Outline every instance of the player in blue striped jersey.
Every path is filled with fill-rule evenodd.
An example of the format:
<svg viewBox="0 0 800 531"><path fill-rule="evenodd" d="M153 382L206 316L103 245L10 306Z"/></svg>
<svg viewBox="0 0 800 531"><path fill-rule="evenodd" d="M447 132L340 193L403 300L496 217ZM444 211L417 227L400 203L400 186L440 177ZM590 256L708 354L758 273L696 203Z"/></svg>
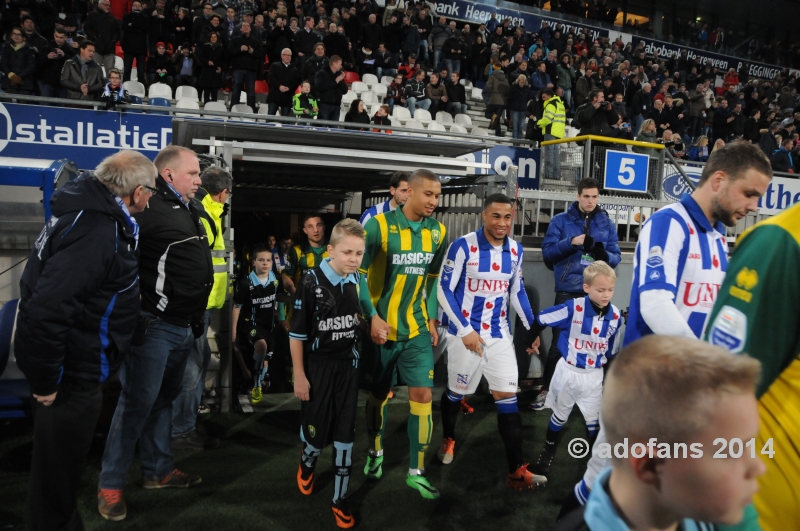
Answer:
<svg viewBox="0 0 800 531"><path fill-rule="evenodd" d="M393 174L389 183L389 191L392 198L384 202L372 206L366 209L362 215L359 221L362 225L366 225L366 223L370 218L382 213L393 211L399 206L406 203L408 196L408 173L398 171Z"/></svg>
<svg viewBox="0 0 800 531"><path fill-rule="evenodd" d="M642 229L634 256L634 277L623 347L646 335L654 334L701 338L726 272L728 250L725 227L732 227L747 214L758 210L758 201L768 187L772 176L770 164L758 147L745 142L734 142L713 151L704 168L696 190L689 196L654 213ZM567 500L562 508L562 515L577 504L585 504L592 484L606 464L606 460L593 454L583 479L575 486L574 497ZM605 442L602 418L597 443Z"/></svg>
<svg viewBox="0 0 800 531"><path fill-rule="evenodd" d="M455 427L463 396L474 393L482 376L486 377L498 410L498 426L505 446L509 472L507 482L514 489L531 488L546 482L546 478L533 474L522 458L522 420L517 407L517 389L518 371L515 351L510 332L509 301L527 329L535 320L523 284L521 269L523 254L522 245L508 237L512 222L514 201L503 194L494 194L485 199L483 215L484 226L477 231L462 237L452 243L442 268L438 290L438 301L448 317L448 387L441 400L441 409L444 438L438 457L445 464L451 463L454 457Z"/></svg>

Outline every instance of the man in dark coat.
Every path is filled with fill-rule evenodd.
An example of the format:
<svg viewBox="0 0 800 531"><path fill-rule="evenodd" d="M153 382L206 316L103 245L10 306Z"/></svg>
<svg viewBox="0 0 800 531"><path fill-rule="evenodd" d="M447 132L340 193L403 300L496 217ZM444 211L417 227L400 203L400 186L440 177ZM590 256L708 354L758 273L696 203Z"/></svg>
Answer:
<svg viewBox="0 0 800 531"><path fill-rule="evenodd" d="M342 61L341 57L335 55L330 57L328 67L316 72L315 85L320 112L319 110L318 120L340 121L340 108L343 95L347 93L348 89L346 82L344 80L344 72L342 68Z"/></svg>
<svg viewBox="0 0 800 531"><path fill-rule="evenodd" d="M62 28L57 28L54 32L54 38L44 52L39 58L37 68L37 76L42 97L67 98L67 88L62 87L60 82L61 72L66 61L75 55L75 51L66 41L66 35Z"/></svg>
<svg viewBox="0 0 800 531"><path fill-rule="evenodd" d="M142 11L142 3L138 0L134 0L132 4L132 11L123 17L122 28L124 33L121 45L124 53L124 72L123 81L129 81L134 60L137 62L137 73L139 82L145 83L146 77L146 58L148 51L148 35L150 27L147 16Z"/></svg>
<svg viewBox="0 0 800 531"><path fill-rule="evenodd" d="M250 25L244 21L241 25L241 34L231 40L228 51L230 63L233 68L233 75L234 85L232 99L233 105L238 104L242 86L244 82L247 95L247 104L255 110L255 82L258 70L263 58L261 41L251 35ZM287 105L291 106L291 98Z"/></svg>
<svg viewBox="0 0 800 531"><path fill-rule="evenodd" d="M25 375L33 396L34 441L28 497L30 530L83 529L76 499L85 460L94 437L94 431L103 403L101 387L115 372L128 352L139 314L138 247L138 224L131 215L145 210L154 189L156 170L152 162L137 151L122 151L105 159L94 174L86 174L56 190L51 199L52 216L36 242L20 282L21 293L15 338L15 352L18 365Z"/></svg>
<svg viewBox="0 0 800 531"><path fill-rule="evenodd" d="M272 64L269 71L268 83L270 90L267 99L269 115L276 115L279 108L283 117L293 116L291 110L293 97L295 92L301 81L299 73L297 69L292 63L292 53L290 49L286 48L281 52L281 62Z"/></svg>

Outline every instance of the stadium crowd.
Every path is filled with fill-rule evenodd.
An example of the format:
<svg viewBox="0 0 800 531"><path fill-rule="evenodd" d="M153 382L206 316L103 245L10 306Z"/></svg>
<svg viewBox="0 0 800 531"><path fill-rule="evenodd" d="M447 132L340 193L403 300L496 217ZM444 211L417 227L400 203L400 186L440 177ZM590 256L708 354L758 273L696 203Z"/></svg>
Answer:
<svg viewBox="0 0 800 531"><path fill-rule="evenodd" d="M440 110L454 115L466 112L465 79L482 88L489 128L500 136L503 116L515 139L542 140L553 133L553 116L545 119L547 98L558 95L568 119L590 104L572 125L582 132L666 142L677 157L704 161L715 145L738 138L759 144L770 157L778 159L775 170L794 171L797 159L798 79L785 69L774 79L753 78L746 62L739 71L723 71L686 56L663 57L622 41L603 37L593 40L588 31L565 31L563 25L524 28L516 21L492 17L483 24L462 24L437 14L432 4L390 1L383 9L373 0L359 0L355 3L295 0L294 4L233 0L189 4L162 0L135 0L129 13L110 0L56 7L48 0L33 3L6 3L2 21L6 41L0 59L0 86L5 92L87 100L132 101L121 83L129 80L135 64L140 83L197 86L202 102L215 101L221 89L233 92L228 104L238 103L242 89L252 110L256 110L256 92L265 93L269 113L337 120L349 84L367 74L375 75L388 88L379 108L368 109L359 99L351 102L346 121L385 124L396 106L407 107L412 118L416 109L426 109L434 120ZM712 30L676 20L670 31L698 48L723 50L725 30ZM550 3L551 9L608 22L617 15L604 1L580 2ZM793 64L794 51L768 57L776 63ZM123 71L114 69L115 54L123 57ZM558 131L564 123L558 115Z"/></svg>

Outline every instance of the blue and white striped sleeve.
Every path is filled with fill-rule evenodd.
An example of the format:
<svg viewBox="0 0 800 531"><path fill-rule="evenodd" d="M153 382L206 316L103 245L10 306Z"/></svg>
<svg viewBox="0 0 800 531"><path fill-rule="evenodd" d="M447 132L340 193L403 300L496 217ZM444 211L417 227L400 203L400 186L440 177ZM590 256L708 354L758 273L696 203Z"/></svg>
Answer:
<svg viewBox="0 0 800 531"><path fill-rule="evenodd" d="M636 250L638 266L637 277L633 280L639 287L639 293L650 290L667 290L674 296L676 295L688 247L686 244L687 236L684 222L677 215L667 211L663 211L658 215L654 215L649 222L643 227Z"/></svg>
<svg viewBox="0 0 800 531"><path fill-rule="evenodd" d="M570 327L573 311L573 305L575 303L571 300L565 303L548 308L539 313L538 318L538 322L543 326L547 326L564 330Z"/></svg>
<svg viewBox="0 0 800 531"><path fill-rule="evenodd" d="M373 206L365 210L359 220L359 222L363 227L367 221L372 217L375 215L375 210L376 210L374 206Z"/></svg>
<svg viewBox="0 0 800 531"><path fill-rule="evenodd" d="M468 319L462 314L462 306L463 300L459 300L456 293L459 282L462 281L462 276L468 254L466 250L466 242L465 238L459 238L450 245L441 269L437 291L437 298L440 306L449 318L450 322L455 324L458 329L458 336L463 337L473 331Z"/></svg>
<svg viewBox="0 0 800 531"><path fill-rule="evenodd" d="M521 271L523 260L523 250L521 244L518 247L518 261L509 283L509 297L511 303L526 329L530 330L535 320L527 294L524 288L524 282Z"/></svg>

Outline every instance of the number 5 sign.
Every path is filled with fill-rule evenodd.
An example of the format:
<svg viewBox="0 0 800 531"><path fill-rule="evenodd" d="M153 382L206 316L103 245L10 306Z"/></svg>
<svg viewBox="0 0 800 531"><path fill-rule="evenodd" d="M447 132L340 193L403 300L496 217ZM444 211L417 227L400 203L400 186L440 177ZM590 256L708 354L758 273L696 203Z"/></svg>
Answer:
<svg viewBox="0 0 800 531"><path fill-rule="evenodd" d="M605 165L604 188L610 190L646 193L649 170L649 155L618 151L607 150L605 156Z"/></svg>

